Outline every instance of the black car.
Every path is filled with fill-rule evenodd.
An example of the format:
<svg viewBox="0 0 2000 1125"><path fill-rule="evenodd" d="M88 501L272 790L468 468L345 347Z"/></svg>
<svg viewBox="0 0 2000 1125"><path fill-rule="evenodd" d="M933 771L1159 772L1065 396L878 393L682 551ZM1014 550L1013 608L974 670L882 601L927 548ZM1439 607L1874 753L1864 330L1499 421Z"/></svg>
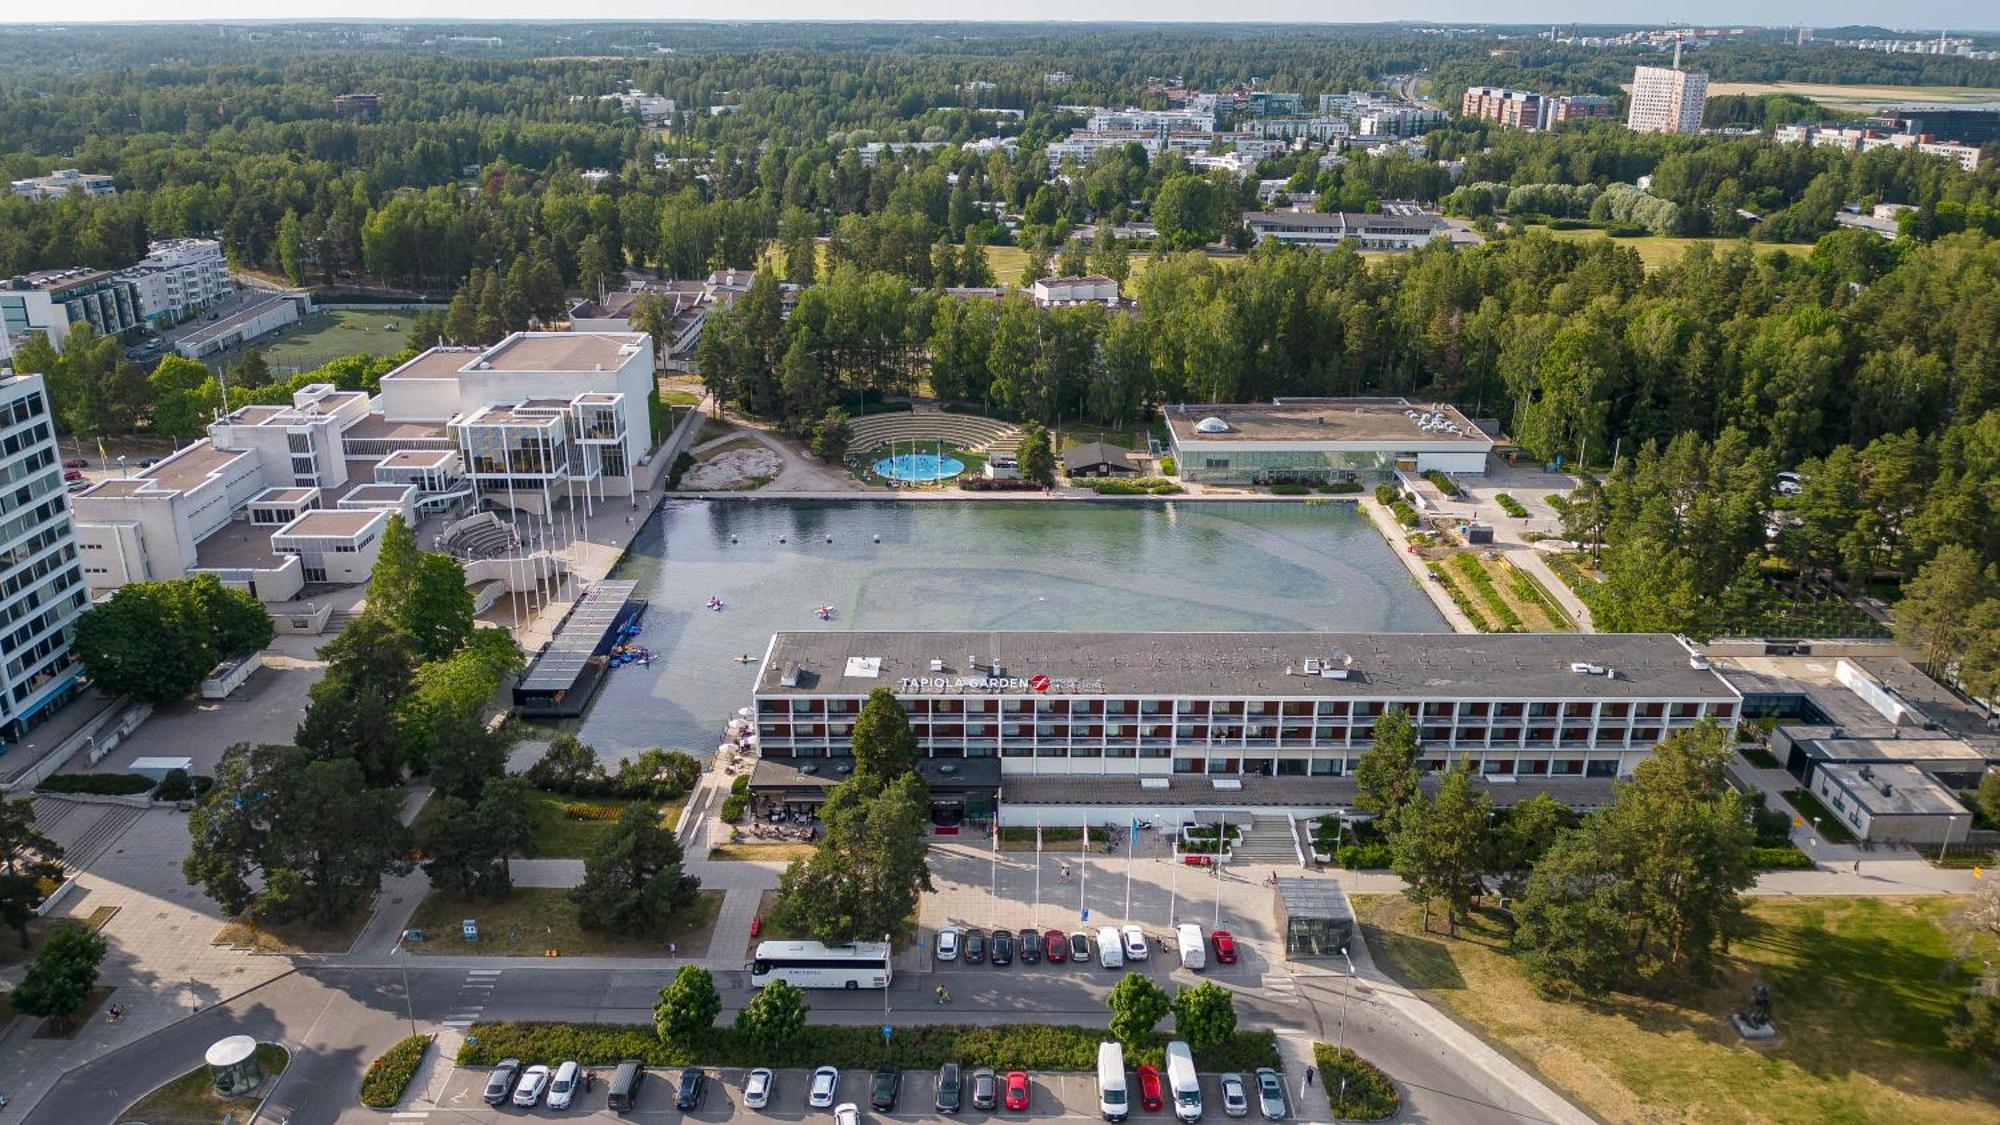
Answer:
<svg viewBox="0 0 2000 1125"><path fill-rule="evenodd" d="M999 1096L999 1082L994 1070L981 1067L973 1073L971 1087L971 1100L974 1110L992 1110L997 1107Z"/></svg>
<svg viewBox="0 0 2000 1125"><path fill-rule="evenodd" d="M1011 964L1014 953L1014 940L1011 933L1003 930L995 932L992 936L990 958L991 964L998 966Z"/></svg>
<svg viewBox="0 0 2000 1125"><path fill-rule="evenodd" d="M961 959L964 963L975 964L983 962L986 956L987 940L984 932L977 929L971 929L966 931L963 937Z"/></svg>
<svg viewBox="0 0 2000 1125"><path fill-rule="evenodd" d="M1040 961L1042 953L1042 937L1039 931L1031 928L1025 928L1019 931L1019 960L1025 964L1033 964Z"/></svg>
<svg viewBox="0 0 2000 1125"><path fill-rule="evenodd" d="M483 1090L483 1100L490 1105L503 1105L508 1102L516 1079L523 1067L519 1059L509 1058L503 1060L493 1069Z"/></svg>
<svg viewBox="0 0 2000 1125"><path fill-rule="evenodd" d="M1089 965L1091 958L1089 939L1082 931L1076 931L1069 936L1070 954L1070 960L1078 965L1085 966Z"/></svg>
<svg viewBox="0 0 2000 1125"><path fill-rule="evenodd" d="M936 1111L942 1114L955 1114L961 1109L961 1069L957 1062L947 1062L941 1065L937 1074L935 1104Z"/></svg>
<svg viewBox="0 0 2000 1125"><path fill-rule="evenodd" d="M870 1104L873 1109L885 1113L894 1111L899 1096L902 1073L900 1069L890 1064L883 1064L874 1071L870 1097Z"/></svg>
<svg viewBox="0 0 2000 1125"><path fill-rule="evenodd" d="M682 1071L679 1082L676 1103L677 1110L687 1112L699 1109L704 1096L707 1082L705 1072L697 1068L689 1068Z"/></svg>

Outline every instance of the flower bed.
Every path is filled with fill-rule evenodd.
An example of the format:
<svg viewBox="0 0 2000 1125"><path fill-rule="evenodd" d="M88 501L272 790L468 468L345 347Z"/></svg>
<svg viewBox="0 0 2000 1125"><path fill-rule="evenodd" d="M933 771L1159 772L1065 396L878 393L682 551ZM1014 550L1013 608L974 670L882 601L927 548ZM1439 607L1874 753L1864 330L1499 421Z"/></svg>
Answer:
<svg viewBox="0 0 2000 1125"><path fill-rule="evenodd" d="M1341 1120L1381 1121L1393 1116L1400 1110L1400 1093L1385 1073L1352 1050L1314 1043L1314 1056L1319 1072L1319 1079L1334 1107L1334 1115Z"/></svg>
<svg viewBox="0 0 2000 1125"><path fill-rule="evenodd" d="M373 1061L364 1075L360 1096L361 1104L372 1108L389 1109L399 1105L407 1087L419 1067L431 1041L428 1035L412 1035L401 1040Z"/></svg>

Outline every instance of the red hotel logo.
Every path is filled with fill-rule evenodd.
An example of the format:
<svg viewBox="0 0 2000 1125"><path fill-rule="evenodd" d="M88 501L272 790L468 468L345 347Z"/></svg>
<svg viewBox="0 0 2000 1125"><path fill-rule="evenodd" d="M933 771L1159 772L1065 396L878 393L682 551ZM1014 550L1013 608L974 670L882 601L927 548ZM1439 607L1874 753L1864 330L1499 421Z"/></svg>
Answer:
<svg viewBox="0 0 2000 1125"><path fill-rule="evenodd" d="M1051 680L1047 675L1037 674L1029 678L1029 686L1038 693L1047 691L1051 685Z"/></svg>

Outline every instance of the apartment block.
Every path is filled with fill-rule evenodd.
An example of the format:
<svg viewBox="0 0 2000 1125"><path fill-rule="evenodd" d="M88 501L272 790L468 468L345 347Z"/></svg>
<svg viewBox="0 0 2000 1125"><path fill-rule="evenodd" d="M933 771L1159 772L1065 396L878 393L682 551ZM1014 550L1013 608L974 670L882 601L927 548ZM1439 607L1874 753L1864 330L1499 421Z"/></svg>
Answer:
<svg viewBox="0 0 2000 1125"><path fill-rule="evenodd" d="M1629 129L1640 132L1691 134L1700 132L1707 95L1708 77L1704 72L1682 70L1675 67L1642 67L1635 68L1627 122Z"/></svg>
<svg viewBox="0 0 2000 1125"><path fill-rule="evenodd" d="M37 331L59 348L73 326L87 323L102 334L115 336L145 324L141 293L136 282L115 272L83 267L18 276L0 281L0 332L15 341Z"/></svg>
<svg viewBox="0 0 2000 1125"><path fill-rule="evenodd" d="M233 293L226 260L219 240L190 238L153 242L144 260L117 275L137 287L141 314L147 321L164 326L179 324Z"/></svg>
<svg viewBox="0 0 2000 1125"><path fill-rule="evenodd" d="M39 201L60 198L72 194L88 196L108 196L116 193L113 177L102 174L84 173L76 169L65 169L47 175L10 181L11 190L15 195Z"/></svg>
<svg viewBox="0 0 2000 1125"><path fill-rule="evenodd" d="M62 474L45 384L40 374L0 377L0 478L7 486L0 494L0 751L77 690L80 669L71 651L75 620L88 601L69 510L64 501Z"/></svg>

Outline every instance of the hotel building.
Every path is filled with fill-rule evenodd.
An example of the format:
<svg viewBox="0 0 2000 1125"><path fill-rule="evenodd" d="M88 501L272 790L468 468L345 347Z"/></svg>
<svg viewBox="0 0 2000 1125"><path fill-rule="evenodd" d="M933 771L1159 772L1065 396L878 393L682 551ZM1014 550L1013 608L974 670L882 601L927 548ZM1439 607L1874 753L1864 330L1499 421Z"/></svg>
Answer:
<svg viewBox="0 0 2000 1125"><path fill-rule="evenodd" d="M1686 643L1670 635L1269 633L849 632L782 632L773 636L758 674L753 703L759 747L766 762L849 756L854 722L870 691L889 687L906 707L920 751L926 758L997 759L1003 776L1095 778L1339 778L1351 773L1385 710L1400 706L1417 725L1421 770L1438 771L1463 760L1488 782L1625 777L1661 740L1704 719L1735 722L1742 697Z"/></svg>
<svg viewBox="0 0 2000 1125"><path fill-rule="evenodd" d="M40 374L0 378L0 479L7 487L0 495L0 618L0 751L21 736L39 717L74 693L80 670L72 653L74 622L87 600L71 519L63 498L62 476L46 390Z"/></svg>
<svg viewBox="0 0 2000 1125"><path fill-rule="evenodd" d="M1482 474L1494 441L1454 408L1447 405L1418 406L1398 397L1352 399L1281 399L1269 404L1176 404L1162 408L1178 476L1185 481L1232 484L1388 480L1396 471Z"/></svg>

